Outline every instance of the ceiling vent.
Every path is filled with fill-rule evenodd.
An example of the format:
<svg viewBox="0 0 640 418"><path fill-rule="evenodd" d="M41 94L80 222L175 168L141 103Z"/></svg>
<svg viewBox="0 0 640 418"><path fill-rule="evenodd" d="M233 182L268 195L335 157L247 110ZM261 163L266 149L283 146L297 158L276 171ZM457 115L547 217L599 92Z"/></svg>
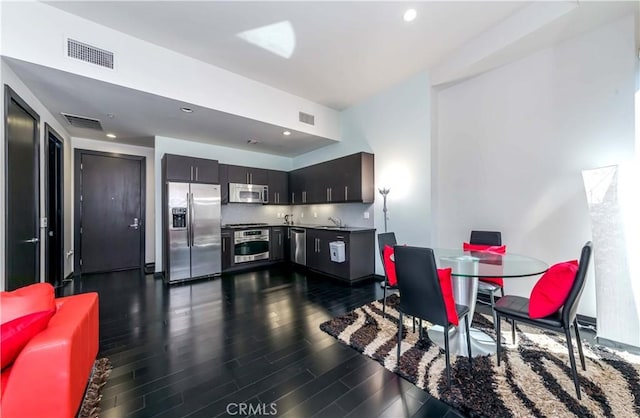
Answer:
<svg viewBox="0 0 640 418"><path fill-rule="evenodd" d="M315 125L315 119L314 115L308 114L303 112L299 112L299 121L303 123L311 125Z"/></svg>
<svg viewBox="0 0 640 418"><path fill-rule="evenodd" d="M113 69L114 67L114 56L113 52L107 51L81 42L71 39L67 39L67 54L69 57L77 59L103 67Z"/></svg>
<svg viewBox="0 0 640 418"><path fill-rule="evenodd" d="M85 117L63 113L61 113L66 119L69 124L74 127L102 131L103 129L100 120Z"/></svg>

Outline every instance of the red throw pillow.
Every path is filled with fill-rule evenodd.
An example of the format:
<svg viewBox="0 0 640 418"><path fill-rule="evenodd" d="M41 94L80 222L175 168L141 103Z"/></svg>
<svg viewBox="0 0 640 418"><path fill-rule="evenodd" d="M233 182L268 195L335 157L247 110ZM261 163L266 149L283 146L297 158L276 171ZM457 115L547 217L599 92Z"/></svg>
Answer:
<svg viewBox="0 0 640 418"><path fill-rule="evenodd" d="M472 244L465 242L463 244L463 251L477 251L494 253L501 254L506 254L506 245L496 246L484 245L476 244ZM503 287L504 285L504 280L501 278L495 277L497 278L484 278L478 279L481 281L498 285L498 286Z"/></svg>
<svg viewBox="0 0 640 418"><path fill-rule="evenodd" d="M506 245L496 246L473 244L465 242L463 244L463 251L476 251L491 252L500 254L504 254L506 251Z"/></svg>
<svg viewBox="0 0 640 418"><path fill-rule="evenodd" d="M395 262L391 258L394 252L393 247L389 246L390 245L385 245L384 250L383 248L384 267L388 281L391 286L395 286L397 283L397 279L395 267Z"/></svg>
<svg viewBox="0 0 640 418"><path fill-rule="evenodd" d="M0 292L0 323L5 323L32 313L51 310L55 310L55 300L54 289L52 285L48 283L38 283L32 285L26 286L10 292Z"/></svg>
<svg viewBox="0 0 640 418"><path fill-rule="evenodd" d="M452 324L457 326L459 324L459 320L457 312L453 295L451 276L452 268L445 268L443 269L438 269L438 276L442 292L447 314L448 321Z"/></svg>
<svg viewBox="0 0 640 418"><path fill-rule="evenodd" d="M24 347L32 338L46 328L51 318L56 310L48 310L29 314L25 316L15 319L0 325L0 359L1 369L3 369L13 363L13 362Z"/></svg>
<svg viewBox="0 0 640 418"><path fill-rule="evenodd" d="M532 290L530 297L529 308L529 316L532 318L542 318L557 312L564 303L569 293L575 279L576 274L578 270L578 260L573 260L552 265L538 281Z"/></svg>

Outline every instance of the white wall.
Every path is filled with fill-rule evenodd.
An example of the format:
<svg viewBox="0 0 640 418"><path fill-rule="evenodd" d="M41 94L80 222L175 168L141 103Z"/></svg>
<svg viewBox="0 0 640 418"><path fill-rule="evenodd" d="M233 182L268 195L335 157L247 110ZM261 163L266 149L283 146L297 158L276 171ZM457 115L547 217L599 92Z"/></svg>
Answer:
<svg viewBox="0 0 640 418"><path fill-rule="evenodd" d="M431 212L430 133L430 83L427 73L421 73L359 104L341 112L342 142L293 158L293 167L297 168L361 151L375 153L375 187L391 187L387 202L389 213L388 230L395 232L399 242L415 245L431 245ZM372 215L377 233L384 232L383 207L382 197L377 193ZM383 274L383 268L378 256L376 243L376 273Z"/></svg>
<svg viewBox="0 0 640 418"><path fill-rule="evenodd" d="M105 152L109 152L146 157L145 161L146 167L146 180L145 185L146 189L145 210L145 262L148 263L154 262L155 252L155 217L156 213L155 208L156 201L155 197L156 191L155 187L156 183L155 157L154 149L145 147L124 144L73 137L71 142L74 151L71 157L73 160L76 149L81 149ZM71 181L68 188L73 192L75 179L73 177L74 170L72 170ZM73 222L73 216L70 221Z"/></svg>
<svg viewBox="0 0 640 418"><path fill-rule="evenodd" d="M338 112L332 109L250 79L136 38L76 16L41 2L0 2L2 12L0 26L2 55L41 65L193 104L332 139L339 140ZM66 38L71 38L100 48L114 52L114 70L108 69L66 57ZM316 116L314 126L302 123L298 119L299 110Z"/></svg>
<svg viewBox="0 0 640 418"><path fill-rule="evenodd" d="M155 188L156 192L155 199L155 235L157 239L155 243L155 272L162 272L162 219L161 192L162 188L161 181L161 159L164 154L176 154L217 160L221 163L269 169L289 171L291 167L291 158L241 150L225 147L193 142L178 139L156 136L155 141Z"/></svg>
<svg viewBox="0 0 640 418"><path fill-rule="evenodd" d="M2 143L0 154L0 172L3 173L0 183L1 214L6 213L5 190L5 181L4 177L6 158L4 154L6 145L4 131L4 84L9 85L40 117L39 133L40 137L40 217L45 216L44 178L45 156L45 123L49 124L63 139L64 153L64 179L69 179L71 175L70 155L71 151L69 136L65 129L58 123L50 113L17 76L3 60L0 64L0 76L3 98L0 102L0 113L3 119L1 123ZM64 252L67 253L72 247L72 225L70 219L70 209L72 205L71 190L65 186L64 193ZM5 279L5 223L3 214L0 230L0 247L2 260L0 271L0 289L4 289ZM72 259L65 257L64 276L68 275L72 270ZM44 282L44 247L40 244L41 254L41 275L40 280ZM45 232L41 230L41 238Z"/></svg>
<svg viewBox="0 0 640 418"><path fill-rule="evenodd" d="M506 66L440 91L437 96L438 108L437 167L435 183L438 246L457 246L468 238L470 229L500 229L509 251L530 255L551 263L578 258L582 244L592 236L581 170L625 161L634 155L634 106L636 55L633 17L628 17ZM593 268L591 269L578 313L591 316L596 314ZM506 280L506 292L528 296L536 278Z"/></svg>

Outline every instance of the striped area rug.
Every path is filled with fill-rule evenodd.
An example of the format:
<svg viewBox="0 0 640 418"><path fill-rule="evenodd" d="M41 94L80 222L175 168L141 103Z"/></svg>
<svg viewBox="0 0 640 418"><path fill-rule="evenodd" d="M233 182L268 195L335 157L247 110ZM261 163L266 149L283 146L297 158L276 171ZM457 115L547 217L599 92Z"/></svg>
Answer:
<svg viewBox="0 0 640 418"><path fill-rule="evenodd" d="M640 416L640 357L598 346L583 345L587 370L582 371L576 351L583 400L577 400L571 374L567 347L563 336L520 324L516 325L516 345L511 344L511 328L506 322L502 322L504 356L498 368L494 356L474 357L472 373L466 357L452 357L452 389L446 389L445 357L444 351L427 339L419 340L417 332L413 334L410 320L406 315L399 370L396 369L396 357L398 313L396 309L399 299L395 294L387 298L387 318L382 318L382 304L378 300L321 324L321 329L357 350L382 364L386 368L394 372L469 416L502 417L625 417ZM476 313L472 325L495 337L490 318Z"/></svg>

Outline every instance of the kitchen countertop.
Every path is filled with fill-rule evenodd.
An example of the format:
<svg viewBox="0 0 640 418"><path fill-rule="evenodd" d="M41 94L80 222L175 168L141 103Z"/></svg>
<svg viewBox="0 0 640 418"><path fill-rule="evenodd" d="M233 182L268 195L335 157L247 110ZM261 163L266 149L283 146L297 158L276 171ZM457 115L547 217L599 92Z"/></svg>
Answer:
<svg viewBox="0 0 640 418"><path fill-rule="evenodd" d="M296 227L308 229L316 229L338 231L350 232L354 232L375 231L375 228L369 227L353 227L349 226L345 227L340 227L328 225L319 225L297 224L292 225L280 224L267 224L269 225L253 226L249 227L245 226L228 227L223 225L221 229L257 229L267 227Z"/></svg>

